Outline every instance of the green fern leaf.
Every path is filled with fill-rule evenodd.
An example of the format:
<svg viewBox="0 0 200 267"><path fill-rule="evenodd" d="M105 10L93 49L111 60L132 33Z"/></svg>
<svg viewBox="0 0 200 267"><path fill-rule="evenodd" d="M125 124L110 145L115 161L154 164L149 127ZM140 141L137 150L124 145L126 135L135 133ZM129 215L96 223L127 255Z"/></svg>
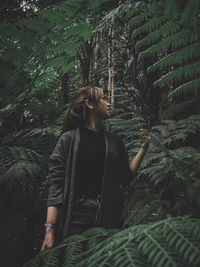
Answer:
<svg viewBox="0 0 200 267"><path fill-rule="evenodd" d="M143 1L139 1L135 3L134 3L130 5L130 4L125 5L124 9L123 9L125 12L128 11L126 15L127 18L130 18L136 15L141 12L145 12L147 10L146 7L145 3Z"/></svg>
<svg viewBox="0 0 200 267"><path fill-rule="evenodd" d="M138 41L135 46L136 50L137 51L141 50L147 46L149 46L154 44L160 41L161 37L164 38L177 32L180 30L180 25L177 24L171 21L167 21L166 23L162 24L159 28L154 30L153 32L149 32L149 33L146 37L141 40Z"/></svg>
<svg viewBox="0 0 200 267"><path fill-rule="evenodd" d="M142 23L143 22L145 22L150 14L144 13L142 13L130 19L129 24L129 26L135 26Z"/></svg>
<svg viewBox="0 0 200 267"><path fill-rule="evenodd" d="M180 14L180 10L176 1L171 0L167 0L165 4L163 16L164 16L168 19L177 20L179 18Z"/></svg>
<svg viewBox="0 0 200 267"><path fill-rule="evenodd" d="M68 42L63 42L58 45L55 50L55 52L59 52L61 53L65 52L69 55L72 56L76 55L77 52L80 45L79 43L71 40L66 41Z"/></svg>
<svg viewBox="0 0 200 267"><path fill-rule="evenodd" d="M172 71L161 77L161 78L154 82L153 86L161 86L168 85L172 80L178 81L182 80L183 77L188 78L194 77L195 75L199 75L200 71L200 61L196 61L196 62L191 63L176 69L177 70Z"/></svg>
<svg viewBox="0 0 200 267"><path fill-rule="evenodd" d="M141 60L142 60L147 57L153 57L156 55L161 54L165 52L171 47L173 48L171 49L176 49L176 48L185 46L189 44L192 44L193 42L198 40L198 33L196 32L192 32L188 29L183 29L182 31L174 34L161 40L161 41L155 44L139 54L138 59Z"/></svg>
<svg viewBox="0 0 200 267"><path fill-rule="evenodd" d="M131 38L135 39L141 34L147 33L151 32L159 27L164 23L165 23L165 20L161 17L156 17L155 15L155 17L148 19L148 21L138 28L134 30L132 35Z"/></svg>
<svg viewBox="0 0 200 267"><path fill-rule="evenodd" d="M188 218L180 217L176 218L168 218L164 220L148 224L133 226L123 230L115 230L101 229L102 238L105 235L103 240L99 242L99 238L86 252L82 246L82 252L80 252L81 244L83 241L87 244L88 241L93 238L90 233L90 230L92 234L100 228L93 228L80 235L73 235L66 239L60 244L49 251L43 252L37 255L35 258L40 257L41 254L46 254L44 261L44 266L49 266L45 259L51 259L50 263L54 266L67 266L64 264L75 264L77 267L82 266L161 266L177 266L187 262L188 266L197 266L200 262L199 255L200 247L198 242L200 237L196 237L194 229L191 226L195 224L199 224L199 220ZM62 261L60 251L65 253L65 262ZM31 266L31 260L23 267ZM70 250L72 245L73 249L72 253L68 253L68 249ZM190 235L187 234L187 229L190 229ZM53 256L57 254L57 258ZM36 259L32 259L37 263Z"/></svg>
<svg viewBox="0 0 200 267"><path fill-rule="evenodd" d="M48 9L50 10L46 10L42 12L40 12L40 16L45 19L46 19L51 23L53 24L51 25L55 25L59 27L60 27L64 28L63 27L67 26L67 22L66 17L62 12L58 12L58 10L54 10Z"/></svg>
<svg viewBox="0 0 200 267"><path fill-rule="evenodd" d="M158 61L154 64L150 66L147 70L149 73L154 71L158 69L161 70L163 70L174 64L182 64L183 62L187 62L191 59L194 59L195 61L195 58L199 57L200 53L200 43L196 43L192 45L188 45L188 46L178 50L173 53L170 54Z"/></svg>
<svg viewBox="0 0 200 267"><path fill-rule="evenodd" d="M185 83L181 85L168 94L169 97L177 96L186 94L191 92L192 91L199 90L200 86L200 79L194 79L196 80L192 80Z"/></svg>
<svg viewBox="0 0 200 267"><path fill-rule="evenodd" d="M200 2L195 0L189 0L186 5L186 6L183 11L181 15L180 22L182 25L187 26L194 26L198 24L199 22L199 16Z"/></svg>

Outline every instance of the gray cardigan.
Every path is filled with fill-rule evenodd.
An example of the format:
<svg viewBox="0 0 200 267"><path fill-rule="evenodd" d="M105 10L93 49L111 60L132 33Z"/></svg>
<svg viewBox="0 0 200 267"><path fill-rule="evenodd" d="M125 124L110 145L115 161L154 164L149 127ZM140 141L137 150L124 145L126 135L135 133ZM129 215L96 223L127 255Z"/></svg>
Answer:
<svg viewBox="0 0 200 267"><path fill-rule="evenodd" d="M76 174L76 164L78 148L80 140L80 127L70 130L62 134L57 143L54 150L50 156L49 162L50 187L47 202L47 207L56 205L60 206L58 214L56 229L56 245L69 235L70 225L74 199ZM105 159L101 192L101 207L97 225L107 228L121 228L121 223L122 199L120 195L120 185L128 185L133 176L128 163L128 154L120 137L113 133L104 130L105 144L106 144Z"/></svg>

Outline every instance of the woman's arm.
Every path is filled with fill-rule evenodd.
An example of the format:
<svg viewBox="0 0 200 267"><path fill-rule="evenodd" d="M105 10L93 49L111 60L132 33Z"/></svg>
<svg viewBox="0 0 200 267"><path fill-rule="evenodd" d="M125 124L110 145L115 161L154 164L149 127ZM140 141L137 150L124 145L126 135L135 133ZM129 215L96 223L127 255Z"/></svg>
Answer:
<svg viewBox="0 0 200 267"><path fill-rule="evenodd" d="M136 155L129 164L128 155L128 153L123 143L122 139L118 136L117 137L118 144L119 148L119 154L120 162L119 166L120 170L120 184L125 186L129 184L131 181L133 177L134 174L135 176L137 172L143 159L145 154L148 149L150 136L141 134L139 137L141 138L145 138L147 140L141 144L139 152Z"/></svg>
<svg viewBox="0 0 200 267"><path fill-rule="evenodd" d="M135 175L136 175L137 172L143 159L145 154L146 154L147 149L141 147L139 151L129 164L131 170L134 176Z"/></svg>
<svg viewBox="0 0 200 267"><path fill-rule="evenodd" d="M46 227L46 231L44 240L40 251L42 251L53 247L55 242L55 236L54 229L50 227ZM47 214L46 223L51 223L56 224L57 217L58 211L58 207L54 206L49 206L47 209Z"/></svg>
<svg viewBox="0 0 200 267"><path fill-rule="evenodd" d="M151 139L151 136L147 135L140 134L142 135L138 136L141 138L145 138L147 140L141 144L140 149L139 151L133 159L129 164L131 170L134 176L135 175L136 175L138 170L145 155L147 151L149 146L149 141L147 141ZM144 129L140 129L141 133L143 130Z"/></svg>
<svg viewBox="0 0 200 267"><path fill-rule="evenodd" d="M47 209L47 214L46 223L51 223L56 224L57 217L58 211L58 207L54 206L49 206Z"/></svg>
<svg viewBox="0 0 200 267"><path fill-rule="evenodd" d="M58 214L59 206L62 206L63 196L64 183L66 168L66 161L64 149L64 141L62 136L61 136L57 143L55 148L52 154L50 155L49 160L50 185L48 197L47 202L47 214L46 223L51 223L56 224ZM41 250L42 251L48 248L52 248L54 246L55 240L55 236L54 229L50 227L46 227L46 231L44 240L42 245Z"/></svg>

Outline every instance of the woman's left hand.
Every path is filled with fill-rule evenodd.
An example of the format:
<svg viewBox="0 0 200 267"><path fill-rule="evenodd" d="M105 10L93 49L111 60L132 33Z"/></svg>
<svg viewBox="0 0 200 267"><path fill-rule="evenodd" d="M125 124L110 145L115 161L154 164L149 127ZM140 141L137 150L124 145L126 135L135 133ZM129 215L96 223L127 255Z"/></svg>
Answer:
<svg viewBox="0 0 200 267"><path fill-rule="evenodd" d="M151 138L151 136L146 134L143 134L143 129L140 129L141 135L140 133L139 138L144 139L146 139L146 141L141 144L140 147L145 150L147 150L149 146L149 141Z"/></svg>

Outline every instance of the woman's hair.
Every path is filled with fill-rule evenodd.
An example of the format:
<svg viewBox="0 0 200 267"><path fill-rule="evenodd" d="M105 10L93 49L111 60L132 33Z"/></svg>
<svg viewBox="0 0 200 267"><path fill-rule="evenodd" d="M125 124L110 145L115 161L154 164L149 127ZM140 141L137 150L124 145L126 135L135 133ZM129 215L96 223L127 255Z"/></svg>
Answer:
<svg viewBox="0 0 200 267"><path fill-rule="evenodd" d="M74 97L73 97L71 105L66 112L64 118L62 132L63 133L69 130L74 129L78 127L83 126L83 123L88 120L89 109L85 103L85 100L88 99L88 101L92 104L98 105L101 97L102 97L103 93L103 92L102 88L89 86L84 86L86 87L81 88L77 91L76 92ZM101 125L101 126L103 130L103 126Z"/></svg>

